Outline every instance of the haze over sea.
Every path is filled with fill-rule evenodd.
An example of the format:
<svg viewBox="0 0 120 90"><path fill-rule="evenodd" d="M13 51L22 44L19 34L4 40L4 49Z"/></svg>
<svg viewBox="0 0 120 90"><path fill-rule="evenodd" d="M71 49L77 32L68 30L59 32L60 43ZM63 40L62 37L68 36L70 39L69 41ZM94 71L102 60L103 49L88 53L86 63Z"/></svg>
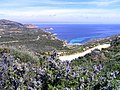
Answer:
<svg viewBox="0 0 120 90"><path fill-rule="evenodd" d="M118 24L39 24L38 26L43 28L50 27L54 28L54 30L50 30L47 32L51 32L53 33L58 35L56 36L60 39L65 40L69 43L72 44L82 44L88 41L93 39L102 38L117 34L120 34L120 25Z"/></svg>

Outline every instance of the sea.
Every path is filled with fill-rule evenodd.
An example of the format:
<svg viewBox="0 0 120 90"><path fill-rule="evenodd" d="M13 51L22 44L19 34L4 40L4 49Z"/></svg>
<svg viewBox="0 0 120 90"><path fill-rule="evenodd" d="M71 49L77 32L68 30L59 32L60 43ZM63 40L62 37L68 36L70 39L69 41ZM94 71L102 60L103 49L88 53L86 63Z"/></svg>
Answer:
<svg viewBox="0 0 120 90"><path fill-rule="evenodd" d="M57 37L58 38L62 40L65 40L67 43L72 44L83 44L91 40L99 38L103 38L114 35L119 34L120 34L120 24L40 24L38 25L37 23L37 27L38 26L41 28L52 28L55 30L50 30L46 31L49 32L54 33Z"/></svg>

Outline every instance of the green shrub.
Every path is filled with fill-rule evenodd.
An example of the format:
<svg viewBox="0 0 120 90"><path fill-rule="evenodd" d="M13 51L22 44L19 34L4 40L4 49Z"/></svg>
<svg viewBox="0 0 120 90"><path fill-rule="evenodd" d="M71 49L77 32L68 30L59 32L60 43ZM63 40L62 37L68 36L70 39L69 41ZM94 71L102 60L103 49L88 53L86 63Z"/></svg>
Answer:
<svg viewBox="0 0 120 90"><path fill-rule="evenodd" d="M18 58L23 62L28 62L35 63L39 61L39 59L36 55L35 57L35 54L26 50L25 51L16 49L17 48L13 48L11 52L12 56L13 54L16 60Z"/></svg>

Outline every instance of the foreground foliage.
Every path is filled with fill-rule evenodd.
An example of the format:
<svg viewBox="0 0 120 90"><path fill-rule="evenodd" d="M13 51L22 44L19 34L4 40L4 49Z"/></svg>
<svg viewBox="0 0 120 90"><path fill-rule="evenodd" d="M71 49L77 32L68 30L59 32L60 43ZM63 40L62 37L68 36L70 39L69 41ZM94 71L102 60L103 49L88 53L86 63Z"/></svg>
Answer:
<svg viewBox="0 0 120 90"><path fill-rule="evenodd" d="M111 43L111 47L108 49L104 49L100 51L95 49L92 53L78 59L74 60L70 62L66 61L67 62L61 62L61 61L57 59L57 55L56 51L51 52L53 53L49 56L39 57L36 61L38 62L31 62L36 58L32 58L29 54L22 55L19 51L15 51L18 53L13 53L6 49L0 49L0 54L1 52L0 59L0 89L3 90L119 90L120 88L120 38L115 38Z"/></svg>

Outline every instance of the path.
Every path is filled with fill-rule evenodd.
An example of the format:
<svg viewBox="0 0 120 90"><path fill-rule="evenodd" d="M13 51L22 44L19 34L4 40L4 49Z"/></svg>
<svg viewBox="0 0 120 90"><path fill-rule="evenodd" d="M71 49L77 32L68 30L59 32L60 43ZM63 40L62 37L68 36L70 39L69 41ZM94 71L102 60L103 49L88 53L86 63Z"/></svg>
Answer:
<svg viewBox="0 0 120 90"><path fill-rule="evenodd" d="M10 41L4 42L0 42L0 44L4 44L11 43L16 43L21 41L16 40L14 41ZM40 36L37 36L37 38L32 40L28 40L31 41L38 41L40 38ZM24 40L23 39L23 41L24 41Z"/></svg>
<svg viewBox="0 0 120 90"><path fill-rule="evenodd" d="M66 60L70 61L79 57L85 56L86 54L90 53L94 50L97 49L101 50L102 48L106 48L110 47L110 44L102 44L104 45L99 45L87 50L83 52L70 55L60 56L59 59L63 61L68 61Z"/></svg>

